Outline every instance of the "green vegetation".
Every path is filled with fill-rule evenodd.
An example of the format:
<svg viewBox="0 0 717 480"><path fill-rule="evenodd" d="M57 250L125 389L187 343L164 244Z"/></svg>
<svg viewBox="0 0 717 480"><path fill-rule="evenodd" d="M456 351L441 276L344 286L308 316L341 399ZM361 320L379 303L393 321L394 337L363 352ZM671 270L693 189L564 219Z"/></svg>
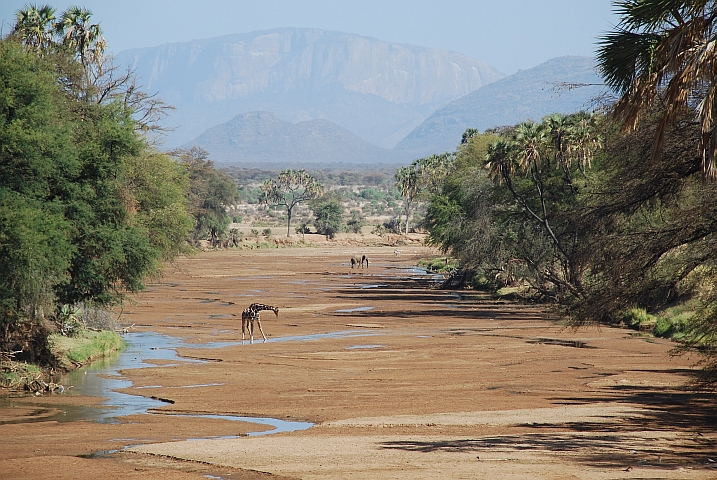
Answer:
<svg viewBox="0 0 717 480"><path fill-rule="evenodd" d="M313 177L303 170L284 170L279 174L278 178L265 180L261 188L264 196L262 202L277 207L284 207L287 215L287 237L289 237L293 210L298 204L318 198L324 194L324 187Z"/></svg>
<svg viewBox="0 0 717 480"><path fill-rule="evenodd" d="M458 263L455 259L448 257L439 257L428 260L423 260L419 261L419 266L425 267L427 271L438 273L450 273L456 270Z"/></svg>
<svg viewBox="0 0 717 480"><path fill-rule="evenodd" d="M647 313L647 311L643 308L632 308L624 315L622 320L627 327L637 330L650 330L654 328L656 323L655 316Z"/></svg>
<svg viewBox="0 0 717 480"><path fill-rule="evenodd" d="M51 334L48 340L51 348L56 358L61 360L66 359L76 365L83 365L99 358L105 357L124 348L126 344L119 334L113 331L102 331L98 332L89 330L83 330L73 337L68 337L57 334Z"/></svg>
<svg viewBox="0 0 717 480"><path fill-rule="evenodd" d="M213 163L208 157L208 153L200 148L193 147L188 150L176 150L170 153L189 173L189 210L195 220L192 235L192 239L195 244L201 239L207 238L213 246L217 246L225 236L231 220L225 207L235 202L238 198L237 186L231 177L226 173L215 169Z"/></svg>
<svg viewBox="0 0 717 480"><path fill-rule="evenodd" d="M714 155L717 143L717 126L714 121L717 85L711 65L716 57L710 48L717 7L703 2L670 3L653 0L632 0L618 3L624 19L617 30L604 38L597 56L604 78L620 97L608 114L578 112L570 115L549 115L540 122L529 122L484 132L467 131L445 171L427 177L439 179L438 185L420 188L420 159L396 173L397 183L408 203L422 197L428 202L424 226L429 231L428 241L458 259L464 283L492 284L493 289L557 305L574 326L596 321L618 324L680 341L683 349L695 349L707 356L706 380L717 381L717 218L717 186Z"/></svg>
<svg viewBox="0 0 717 480"><path fill-rule="evenodd" d="M324 235L328 238L334 238L336 234L341 230L343 221L343 209L341 196L334 193L329 193L313 200L310 205L315 217L314 224L318 233Z"/></svg>
<svg viewBox="0 0 717 480"><path fill-rule="evenodd" d="M163 263L188 250L188 240L208 233L213 239L224 235L227 225L224 207L236 198L236 187L226 174L219 173L200 151L178 152L178 158L155 150L154 135L163 132L159 122L169 107L137 88L132 74L120 74L104 57L105 42L98 24L92 24L90 11L74 6L58 15L52 7L30 5L17 13L17 21L10 34L0 40L0 266L0 352L6 352L2 360L57 365L47 340L53 333L70 336L78 333L97 309L122 302L127 293L141 291L147 278L158 273Z"/></svg>

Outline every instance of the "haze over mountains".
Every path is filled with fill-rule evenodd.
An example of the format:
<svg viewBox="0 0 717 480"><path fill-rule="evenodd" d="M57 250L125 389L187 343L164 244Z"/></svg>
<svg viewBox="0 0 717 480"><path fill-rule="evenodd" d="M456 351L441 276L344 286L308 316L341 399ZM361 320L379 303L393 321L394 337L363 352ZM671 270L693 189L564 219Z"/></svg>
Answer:
<svg viewBox="0 0 717 480"><path fill-rule="evenodd" d="M284 28L275 30L232 35L144 49L124 51L117 55L116 63L133 67L147 92L158 92L160 97L177 108L167 124L178 129L168 138L168 146L176 146L193 138L211 126L227 121L238 114L254 111L271 111L283 120L294 122L315 119L329 120L378 146L392 147L437 108L503 76L490 66L461 54L436 49L389 43L356 35L311 29Z"/></svg>
<svg viewBox="0 0 717 480"><path fill-rule="evenodd" d="M120 52L115 63L132 67L144 88L177 108L164 123L176 129L167 136L166 148L196 145L208 150L212 158L221 164L300 166L334 164L405 164L417 157L454 149L466 128L486 128L539 118L553 112L569 113L586 107L598 87L569 90L557 96L549 82L601 83L587 57L563 57L506 78L490 66L461 54L437 49L389 43L356 35L311 29L284 28Z"/></svg>
<svg viewBox="0 0 717 480"><path fill-rule="evenodd" d="M554 113L568 114L583 110L590 110L595 99L599 97L605 88L595 70L594 60L588 57L566 56L552 59L528 70L523 70L489 85L485 86L438 109L395 147L396 151L411 156L420 157L433 153L453 150L467 128L474 128L480 131L493 127L512 125L528 120L539 122L544 116Z"/></svg>

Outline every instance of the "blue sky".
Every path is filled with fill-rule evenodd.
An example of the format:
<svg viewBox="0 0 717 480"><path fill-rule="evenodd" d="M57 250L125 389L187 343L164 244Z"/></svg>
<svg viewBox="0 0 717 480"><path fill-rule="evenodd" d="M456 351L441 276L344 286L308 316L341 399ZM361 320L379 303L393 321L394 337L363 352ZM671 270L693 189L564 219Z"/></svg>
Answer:
<svg viewBox="0 0 717 480"><path fill-rule="evenodd" d="M30 2L40 4L48 3L60 11L70 5L78 4L92 10L94 21L99 21L110 50L116 53L125 49L146 47L235 33L240 33L284 27L309 27L358 34L393 42L441 48L462 53L484 62L506 74L533 67L551 58L566 55L593 55L597 38L613 28L618 21L610 0L285 0L85 0L66 1ZM0 4L0 20L3 34L7 34L14 22L14 13L29 3L23 0L3 0Z"/></svg>

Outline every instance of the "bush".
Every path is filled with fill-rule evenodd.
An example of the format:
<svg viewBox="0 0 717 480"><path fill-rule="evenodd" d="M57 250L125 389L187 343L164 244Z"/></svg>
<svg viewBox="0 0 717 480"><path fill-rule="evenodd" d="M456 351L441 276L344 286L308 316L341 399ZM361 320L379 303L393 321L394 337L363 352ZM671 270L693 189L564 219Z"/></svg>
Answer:
<svg viewBox="0 0 717 480"><path fill-rule="evenodd" d="M81 304L77 316L78 320L87 328L97 330L102 330L111 331L115 330L117 323L115 316L110 312L104 309L91 305L85 304Z"/></svg>
<svg viewBox="0 0 717 480"><path fill-rule="evenodd" d="M357 211L353 211L351 219L347 222L346 227L347 232L352 233L360 233L362 228L365 224L365 218Z"/></svg>
<svg viewBox="0 0 717 480"><path fill-rule="evenodd" d="M689 322L688 318L681 316L672 317L668 316L663 317L658 317L653 328L653 334L657 337L678 339L684 336L689 327L688 322Z"/></svg>
<svg viewBox="0 0 717 480"><path fill-rule="evenodd" d="M628 327L636 330L640 330L653 327L655 324L655 316L647 313L647 311L643 308L638 308L636 307L631 309L623 315L622 322Z"/></svg>
<svg viewBox="0 0 717 480"><path fill-rule="evenodd" d="M328 238L334 238L336 233L340 231L341 227L343 212L343 207L341 202L341 198L333 195L326 195L313 201L311 207L315 215L315 219L314 224L318 233L324 235Z"/></svg>

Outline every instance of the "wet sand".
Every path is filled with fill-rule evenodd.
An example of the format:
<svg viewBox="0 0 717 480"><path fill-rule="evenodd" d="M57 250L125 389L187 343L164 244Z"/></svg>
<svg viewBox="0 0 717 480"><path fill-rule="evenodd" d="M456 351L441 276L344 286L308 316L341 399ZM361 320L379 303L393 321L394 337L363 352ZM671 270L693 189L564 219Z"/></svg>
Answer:
<svg viewBox="0 0 717 480"><path fill-rule="evenodd" d="M142 359L149 367L122 371L129 383L120 392L163 400L147 413L113 418L109 424L89 421L12 423L68 411L66 405L99 404L99 399L71 394L11 399L12 406L0 409L0 461L4 478L206 478L375 478L408 479L431 478L717 478L717 444L715 396L682 388L693 376L696 357L670 357L672 343L613 328L566 329L540 307L497 302L477 292L451 292L433 288L430 277L411 267L428 249L407 247L399 258L392 247L316 247L272 250L207 252L175 262L158 282L123 308L122 320L134 332L153 332L178 338L180 360ZM305 431L246 437L271 427L217 418L195 418L184 414L264 417L316 424ZM277 306L280 313L262 312L262 326L269 339L263 342L257 328L254 343L241 342L241 310L254 301ZM369 269L350 269L349 257L366 253L371 260ZM191 348L211 342L230 342L222 348Z"/></svg>

